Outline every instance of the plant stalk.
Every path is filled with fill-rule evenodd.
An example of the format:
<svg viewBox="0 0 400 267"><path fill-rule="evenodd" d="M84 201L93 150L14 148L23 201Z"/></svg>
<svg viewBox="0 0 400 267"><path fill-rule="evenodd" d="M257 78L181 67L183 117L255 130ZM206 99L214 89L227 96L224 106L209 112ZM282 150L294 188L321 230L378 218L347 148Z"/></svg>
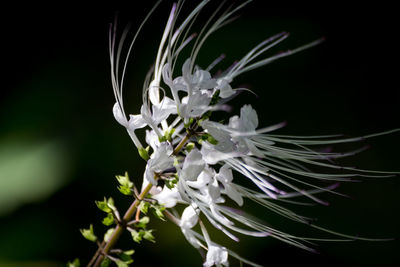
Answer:
<svg viewBox="0 0 400 267"><path fill-rule="evenodd" d="M100 266L104 258L104 255L107 255L113 247L118 240L125 229L126 227L126 223L127 223L131 220L134 215L136 210L140 203L151 189L153 185L150 182L143 190L138 197L131 205L124 215L120 223L118 224L109 240L103 246L99 247L100 251L96 252L94 259L97 255L97 259L95 262L93 266L96 267ZM90 262L87 267L91 266ZM92 259L91 264L93 261Z"/></svg>

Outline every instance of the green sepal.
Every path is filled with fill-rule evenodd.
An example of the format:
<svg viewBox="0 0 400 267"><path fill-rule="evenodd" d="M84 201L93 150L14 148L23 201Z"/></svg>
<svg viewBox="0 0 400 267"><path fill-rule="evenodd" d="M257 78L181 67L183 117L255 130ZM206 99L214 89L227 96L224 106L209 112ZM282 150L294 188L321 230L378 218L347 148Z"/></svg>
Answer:
<svg viewBox="0 0 400 267"><path fill-rule="evenodd" d="M177 157L174 157L173 167L174 166L176 166L174 167L179 166L179 161Z"/></svg>
<svg viewBox="0 0 400 267"><path fill-rule="evenodd" d="M217 145L218 144L218 140L216 140L213 136L209 135L208 136L207 140L210 144Z"/></svg>
<svg viewBox="0 0 400 267"><path fill-rule="evenodd" d="M196 145L192 142L188 142L190 143L187 143L185 149L186 147L187 152L190 152L195 146Z"/></svg>
<svg viewBox="0 0 400 267"><path fill-rule="evenodd" d="M148 161L150 159L148 151L149 151L149 147L146 148L146 149L142 147L143 148L139 148L138 151L139 154L141 158L142 158L146 161Z"/></svg>
<svg viewBox="0 0 400 267"><path fill-rule="evenodd" d="M108 242L112 235L115 229L113 228L109 228L111 229L108 229L106 233L105 232L103 240L106 242Z"/></svg>
<svg viewBox="0 0 400 267"><path fill-rule="evenodd" d="M172 136L175 131L175 128L170 129L172 130L166 132L165 135L166 139L171 142L172 140Z"/></svg>
<svg viewBox="0 0 400 267"><path fill-rule="evenodd" d="M194 118L189 118L189 121L186 123L184 123L184 127L187 129L193 124L194 120Z"/></svg>
<svg viewBox="0 0 400 267"><path fill-rule="evenodd" d="M111 263L112 262L109 258L105 257L101 263L100 267L108 267Z"/></svg>
<svg viewBox="0 0 400 267"><path fill-rule="evenodd" d="M97 241L97 237L94 233L93 229L93 225L91 224L90 223L90 228L88 229L80 229L80 231L84 238L85 238L90 241L95 242Z"/></svg>
<svg viewBox="0 0 400 267"><path fill-rule="evenodd" d="M143 217L142 217L136 225L139 228L145 229L150 220L149 217L145 216Z"/></svg>
<svg viewBox="0 0 400 267"><path fill-rule="evenodd" d="M109 226L113 224L114 222L114 217L112 213L108 213L106 217L103 219L102 223L107 226Z"/></svg>
<svg viewBox="0 0 400 267"><path fill-rule="evenodd" d="M144 231L144 233L143 238L151 242L155 243L155 238L152 233L153 230L148 230Z"/></svg>
<svg viewBox="0 0 400 267"><path fill-rule="evenodd" d="M69 262L67 263L67 267L80 267L80 262L79 258L75 258L73 262Z"/></svg>
<svg viewBox="0 0 400 267"><path fill-rule="evenodd" d="M165 184L167 187L167 188L171 189L175 187L175 186L178 182L178 180L177 176L166 180L165 179Z"/></svg>
<svg viewBox="0 0 400 267"><path fill-rule="evenodd" d="M160 137L159 136L159 141L160 143L165 142L167 141L167 137L165 135Z"/></svg>
<svg viewBox="0 0 400 267"><path fill-rule="evenodd" d="M150 203L146 201L141 201L139 205L139 207L140 211L144 213L144 214L148 214L147 213L150 206Z"/></svg>

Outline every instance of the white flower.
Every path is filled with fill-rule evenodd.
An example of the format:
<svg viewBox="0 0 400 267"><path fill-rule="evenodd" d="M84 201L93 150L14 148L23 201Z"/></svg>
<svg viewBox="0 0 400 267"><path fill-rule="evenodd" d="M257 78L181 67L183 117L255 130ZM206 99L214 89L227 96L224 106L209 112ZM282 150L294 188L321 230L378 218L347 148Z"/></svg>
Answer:
<svg viewBox="0 0 400 267"><path fill-rule="evenodd" d="M209 244L207 253L206 258L206 260L203 265L205 267L210 267L216 265L218 265L229 266L228 257L228 253L225 247L220 246L212 244Z"/></svg>
<svg viewBox="0 0 400 267"><path fill-rule="evenodd" d="M212 96L204 92L198 91L188 95L188 96L183 98L181 103L178 108L180 116L187 120L190 118L194 118L199 117L212 108L210 107L209 106Z"/></svg>
<svg viewBox="0 0 400 267"><path fill-rule="evenodd" d="M202 0L182 23L178 23L177 15L182 9L181 2L173 5L161 39L153 69L149 72L144 85L143 102L139 114L126 116L123 103L122 90L126 64L133 42L129 48L122 72L118 73L123 43L116 46L114 31L110 38L110 56L113 88L116 102L112 110L117 122L126 128L133 141L147 162L142 188L152 183L151 192L153 200L174 211L168 214L179 227L190 244L199 249L208 249L204 266L228 266L228 254L244 262L255 265L222 246L212 242L202 221L206 220L214 227L233 240L239 241L237 234L259 237L270 236L298 247L311 250L301 242L307 240L277 230L249 215L242 209L237 209L247 201L252 201L293 221L310 224L310 220L280 205L277 201L285 201L289 198L305 196L319 203L327 204L314 195L321 192L332 192L336 185L322 186L307 179L311 178L318 181L347 181L355 173L360 176L372 176L370 172L347 167L338 167L329 161L354 153L343 154L313 150L311 146L359 141L361 138L338 139L326 136L304 137L275 135L269 133L283 127L283 123L260 129L257 112L249 105L244 105L240 110L240 115L232 116L227 124L213 121L209 113L219 110L227 111L224 104L236 94L231 85L236 77L246 72L320 43L321 39L298 48L260 59L262 54L288 37L285 31L265 40L251 50L229 69L213 75L210 71L216 63L212 63L204 71L195 63L201 47L208 36L232 19L233 14L248 2L234 9L223 12L222 16L206 23L206 28L201 30L188 58L182 63L180 76L174 77L174 68L182 62L180 53L196 37L188 31L195 19L208 0ZM150 126L146 133L146 143L153 149L150 158L135 134L135 130ZM331 174L312 172L312 166L345 170L351 172ZM233 180L234 172L253 184L254 189L249 188ZM176 208L179 204L185 207L180 219ZM200 224L202 235L195 231L196 224ZM165 182L164 188L156 185L161 179ZM326 229L328 233L349 237ZM164 94L160 97L161 89Z"/></svg>
<svg viewBox="0 0 400 267"><path fill-rule="evenodd" d="M161 192L154 194L153 194L152 198L154 198L160 204L166 207L166 208L170 208L175 207L178 202L182 201L182 200L178 191L176 187L175 187L171 189L166 186L165 185Z"/></svg>
<svg viewBox="0 0 400 267"><path fill-rule="evenodd" d="M197 224L198 220L198 211L195 210L192 205L188 205L190 206L186 207L182 214L180 223L180 227L183 228L188 228L188 229L192 228Z"/></svg>
<svg viewBox="0 0 400 267"><path fill-rule="evenodd" d="M239 193L235 187L232 182L233 178L232 169L226 164L220 168L219 172L216 176L216 179L223 184L225 192L224 193L230 197L233 200L240 206L244 205L243 204L243 198L241 194Z"/></svg>
<svg viewBox="0 0 400 267"><path fill-rule="evenodd" d="M122 112L122 111L118 102L116 102L113 107L113 113L114 117L118 123L127 128L128 122L125 116Z"/></svg>
<svg viewBox="0 0 400 267"><path fill-rule="evenodd" d="M191 72L191 68L193 63L191 59L192 58L188 58L183 65L182 70L182 76L183 80L186 85L186 90L190 96L191 95L193 91L194 92L205 89L210 89L214 88L217 84L215 79L212 78L210 73L206 71L202 70L198 67L197 68L194 73L193 75Z"/></svg>
<svg viewBox="0 0 400 267"><path fill-rule="evenodd" d="M235 93L231 86L230 87L230 83L232 80L228 77L224 76L224 77L217 79L217 85L215 89L220 90L220 97L223 98L227 98L231 96Z"/></svg>
<svg viewBox="0 0 400 267"><path fill-rule="evenodd" d="M170 144L163 142L158 148L151 156L147 163L145 173L145 179L152 184L155 185L157 184L155 177L160 173L167 169L173 167L173 163L174 161L172 157L171 156L172 152L172 148Z"/></svg>
<svg viewBox="0 0 400 267"><path fill-rule="evenodd" d="M185 157L185 160L183 164L182 170L180 174L180 179L182 179L186 181L196 181L199 175L205 168L205 163L200 152L195 148Z"/></svg>

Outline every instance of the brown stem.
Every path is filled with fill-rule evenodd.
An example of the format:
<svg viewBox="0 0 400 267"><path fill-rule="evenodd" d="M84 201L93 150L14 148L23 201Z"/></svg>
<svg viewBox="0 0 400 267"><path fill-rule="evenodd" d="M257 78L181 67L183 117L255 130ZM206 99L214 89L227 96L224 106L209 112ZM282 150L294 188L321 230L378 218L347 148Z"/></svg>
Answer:
<svg viewBox="0 0 400 267"><path fill-rule="evenodd" d="M177 155L184 146L189 139L191 135L190 133L187 133L183 139L182 139L174 150L173 153L173 155Z"/></svg>

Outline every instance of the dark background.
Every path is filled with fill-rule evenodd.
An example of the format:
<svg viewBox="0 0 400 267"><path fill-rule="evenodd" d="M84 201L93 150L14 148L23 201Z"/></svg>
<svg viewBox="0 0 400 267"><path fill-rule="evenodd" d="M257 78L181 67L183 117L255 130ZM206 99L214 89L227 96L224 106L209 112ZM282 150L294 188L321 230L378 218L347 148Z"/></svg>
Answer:
<svg viewBox="0 0 400 267"><path fill-rule="evenodd" d="M95 250L94 246L82 238L78 230L94 223L98 233L104 230L100 222L103 214L95 208L94 201L112 195L122 211L130 202L118 193L114 176L128 170L136 184L140 184L144 166L125 131L114 121L111 110L114 103L110 80L108 56L108 24L114 20L115 11L119 11L120 29L130 20L133 33L153 4L111 3L84 5L67 1L27 6L19 3L3 7L1 13L2 76L0 108L0 266L57 266L78 256L85 264ZM262 40L280 31L289 31L292 37L264 56L304 44L322 37L327 38L323 44L238 77L233 85L248 85L258 96L243 94L232 103L238 108L245 103L251 103L258 112L261 127L287 120L288 126L279 133L297 135L313 135L337 133L356 136L398 128L400 99L398 78L399 46L395 7L380 2L378 6L364 3L360 5L341 2L293 5L289 2L271 3L255 1L242 10L240 18L212 36L199 56L199 65L204 67L222 52L228 55L221 68L238 59ZM328 194L323 197L331 203L329 207L291 208L309 216L319 218L318 224L344 233L374 238L399 237L398 196L400 189L399 177L383 179L365 179L360 183L342 184L338 191L351 197L347 198ZM309 253L269 238L260 240L243 238L242 242L231 246L241 254L266 266L295 264L312 266L331 265L371 266L396 265L400 262L398 240L383 242L318 242L318 254ZM184 239L179 229L170 223L159 223L155 218L152 222L156 232L157 244L145 243L139 247L127 238L120 246L136 248L135 265L146 266L201 266L201 257ZM137 113L140 107L142 82L155 57L159 40L169 12L171 1L164 1L144 28L129 65L125 94L128 112ZM371 145L369 150L342 163L368 169L399 171L398 143L399 133L371 139L344 149ZM277 228L301 235L322 235L300 225L267 213L269 222ZM210 7L205 9L199 21L205 21L216 5L212 2Z"/></svg>

